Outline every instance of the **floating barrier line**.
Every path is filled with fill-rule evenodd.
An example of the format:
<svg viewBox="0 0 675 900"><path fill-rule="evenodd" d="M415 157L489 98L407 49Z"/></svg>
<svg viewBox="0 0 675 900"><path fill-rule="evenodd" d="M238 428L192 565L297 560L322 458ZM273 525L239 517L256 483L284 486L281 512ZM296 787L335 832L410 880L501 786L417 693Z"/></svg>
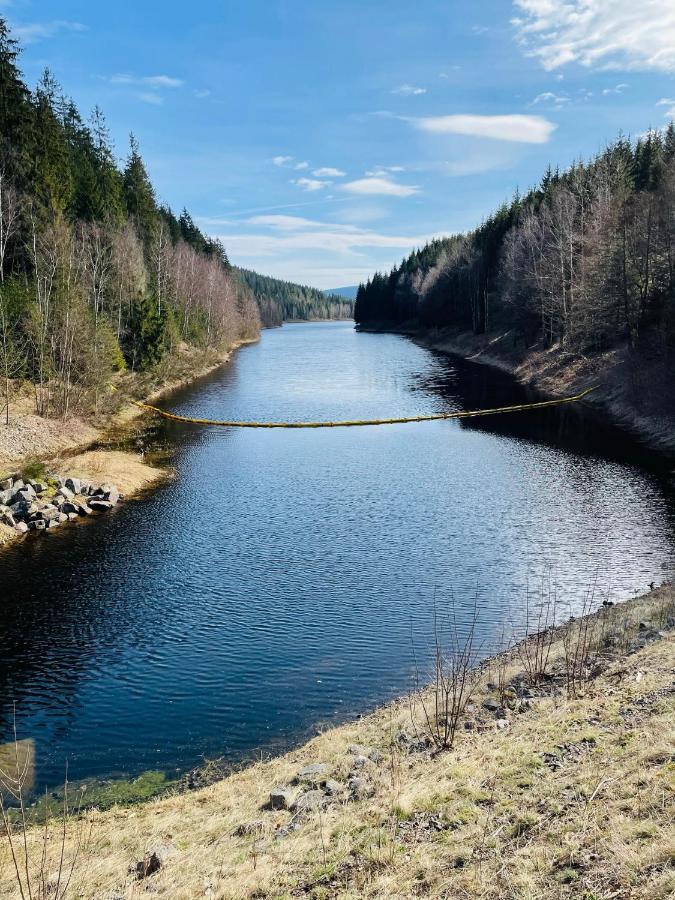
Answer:
<svg viewBox="0 0 675 900"><path fill-rule="evenodd" d="M310 422L270 422L215 420L196 418L178 415L163 410L157 407L140 401L132 400L133 404L145 411L155 413L168 420L198 425L238 428L279 429L296 429L376 426L453 419L465 419L553 407L579 402L596 388L592 387L572 396L537 402L480 410L449 412L408 417L366 420Z"/></svg>

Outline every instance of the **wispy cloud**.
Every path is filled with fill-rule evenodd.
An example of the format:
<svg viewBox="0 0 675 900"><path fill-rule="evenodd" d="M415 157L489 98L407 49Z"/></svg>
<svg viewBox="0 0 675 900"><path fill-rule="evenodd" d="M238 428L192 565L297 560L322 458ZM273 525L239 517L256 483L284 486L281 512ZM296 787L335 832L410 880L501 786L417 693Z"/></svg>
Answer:
<svg viewBox="0 0 675 900"><path fill-rule="evenodd" d="M389 178L375 176L355 180L341 185L340 189L349 193L354 194L370 196L385 196L405 198L413 195L419 193L420 189L418 186L401 184Z"/></svg>
<svg viewBox="0 0 675 900"><path fill-rule="evenodd" d="M366 248L386 248L402 250L418 246L439 235L427 234L412 236L384 234L350 225L320 222L299 217L298 216L258 216L248 220L246 224L267 229L272 233L239 233L223 236L233 256L270 256L293 250L313 251L322 250L338 254L359 253Z"/></svg>
<svg viewBox="0 0 675 900"><path fill-rule="evenodd" d="M139 92L136 96L143 102L153 105L162 105L164 101L163 97L159 94L148 91L149 92Z"/></svg>
<svg viewBox="0 0 675 900"><path fill-rule="evenodd" d="M391 93L403 96L415 96L422 95L427 93L427 88L416 86L406 83L404 83L391 91Z"/></svg>
<svg viewBox="0 0 675 900"><path fill-rule="evenodd" d="M542 105L550 106L556 109L559 109L570 102L570 98L566 95L562 94L558 94L548 91L547 92L543 92L536 96L530 104L531 106Z"/></svg>
<svg viewBox="0 0 675 900"><path fill-rule="evenodd" d="M675 72L675 3L671 0L643 0L639 4L631 0L513 0L522 14L513 20L518 39L529 55L539 60L544 69L552 70L574 62L590 68L629 70L655 70L665 72Z"/></svg>
<svg viewBox="0 0 675 900"><path fill-rule="evenodd" d="M211 90L207 89L194 89L193 92L194 96L198 99L203 99L208 98L211 94Z"/></svg>
<svg viewBox="0 0 675 900"><path fill-rule="evenodd" d="M155 89L174 88L178 88L185 84L183 80L163 74L146 76L139 76L123 73L119 73L110 77L111 84L144 86Z"/></svg>
<svg viewBox="0 0 675 900"><path fill-rule="evenodd" d="M664 112L664 116L669 119L675 119L675 98L662 98L657 102L656 106L661 106L668 107Z"/></svg>
<svg viewBox="0 0 675 900"><path fill-rule="evenodd" d="M63 20L53 20L48 22L40 23L14 24L12 28L12 32L14 37L24 44L31 44L43 40L51 38L64 31L69 32L80 33L87 30L87 26L79 22Z"/></svg>
<svg viewBox="0 0 675 900"><path fill-rule="evenodd" d="M347 174L338 168L328 167L323 167L315 170L311 173L316 177L321 178L338 178L343 177Z"/></svg>
<svg viewBox="0 0 675 900"><path fill-rule="evenodd" d="M629 86L628 84L622 83L612 88L603 89L602 94L603 96L616 95L621 95Z"/></svg>
<svg viewBox="0 0 675 900"><path fill-rule="evenodd" d="M557 126L543 117L526 115L460 115L412 118L405 119L419 130L434 134L457 134L511 142L539 144L548 143Z"/></svg>
<svg viewBox="0 0 675 900"><path fill-rule="evenodd" d="M294 157L290 156L280 155L273 157L272 161L277 167L282 167L288 164L293 161Z"/></svg>
<svg viewBox="0 0 675 900"><path fill-rule="evenodd" d="M398 165L392 166L378 166L373 169L365 171L365 175L368 177L372 177L377 178L385 176L386 177L390 173L397 174L405 171L405 167Z"/></svg>
<svg viewBox="0 0 675 900"><path fill-rule="evenodd" d="M292 183L304 190L308 192L313 192L320 191L329 186L332 182L328 181L303 177L293 180Z"/></svg>
<svg viewBox="0 0 675 900"><path fill-rule="evenodd" d="M297 171L307 170L309 168L309 164L307 161L303 161L295 164L294 169Z"/></svg>

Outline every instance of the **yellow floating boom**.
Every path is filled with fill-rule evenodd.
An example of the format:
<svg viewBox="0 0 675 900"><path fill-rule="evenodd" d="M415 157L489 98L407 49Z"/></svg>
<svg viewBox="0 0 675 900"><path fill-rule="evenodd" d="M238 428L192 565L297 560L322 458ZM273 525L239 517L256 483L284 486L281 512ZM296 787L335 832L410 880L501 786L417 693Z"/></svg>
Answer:
<svg viewBox="0 0 675 900"><path fill-rule="evenodd" d="M367 420L309 422L268 422L201 419L174 414L140 401L131 401L138 407L146 411L155 413L168 420L198 425L238 428L297 429L375 426L452 419L464 419L538 409L542 409L579 402L596 388L591 387L575 395L562 398L510 406L468 411L458 411L407 417Z"/></svg>

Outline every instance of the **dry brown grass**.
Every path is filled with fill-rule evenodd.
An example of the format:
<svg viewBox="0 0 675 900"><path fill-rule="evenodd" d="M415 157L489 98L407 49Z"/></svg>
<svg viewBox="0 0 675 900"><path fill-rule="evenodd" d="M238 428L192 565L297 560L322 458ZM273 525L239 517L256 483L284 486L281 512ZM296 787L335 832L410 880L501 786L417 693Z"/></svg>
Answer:
<svg viewBox="0 0 675 900"><path fill-rule="evenodd" d="M92 827L89 847L73 881L72 897L108 900L151 895L179 900L197 898L402 898L493 898L606 900L624 898L667 900L675 890L674 763L674 633L630 655L613 659L603 674L585 683L583 696L569 700L563 687L556 696L540 696L520 711L509 713L510 726L501 730L493 720L459 735L452 753L402 752L394 738L401 729L411 730L409 702L401 700L361 720L321 734L305 746L279 758L256 764L200 791L172 796L142 806L90 814ZM354 743L381 750L383 762L366 766L373 793L368 799L338 802L304 820L299 829L278 840L275 836L292 814L264 809L271 788L289 782L304 763L327 762L334 778L345 781L354 761L347 748ZM657 619L668 603L672 610L675 592L668 587L610 611L615 633L633 635L641 618ZM152 846L169 842L178 849L157 874L139 882L127 870ZM15 896L5 847L0 852L0 898ZM487 674L473 703L478 707L495 692L486 686L495 673ZM515 653L506 667L508 679L523 669ZM559 639L551 650L553 668L565 657ZM28 841L39 847L39 830Z"/></svg>
<svg viewBox="0 0 675 900"><path fill-rule="evenodd" d="M146 463L140 455L125 451L113 450L93 450L69 458L61 464L53 463L58 472L62 469L70 475L97 483L110 482L127 496L134 494L167 477L167 470L157 468Z"/></svg>

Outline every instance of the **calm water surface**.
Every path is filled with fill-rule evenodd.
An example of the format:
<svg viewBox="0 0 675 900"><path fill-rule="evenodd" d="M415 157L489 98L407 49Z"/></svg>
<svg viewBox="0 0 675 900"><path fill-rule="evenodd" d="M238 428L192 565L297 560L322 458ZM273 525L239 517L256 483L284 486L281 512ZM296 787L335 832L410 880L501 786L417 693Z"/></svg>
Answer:
<svg viewBox="0 0 675 900"><path fill-rule="evenodd" d="M411 687L413 647L422 659L426 652L434 593L443 609L453 605L462 624L477 601L485 648L494 645L504 620L520 622L527 588L550 576L565 602L576 608L589 588L623 598L673 575L675 560L675 496L671 470L573 408L490 419L468 425L453 422L315 431L241 431L163 423L157 438L173 449L178 478L141 501L130 501L105 518L18 545L0 558L0 742L9 739L14 701L20 737L35 739L39 783L56 784L68 762L71 779L193 766L204 756L238 758L298 741L316 724L350 716ZM260 343L240 350L228 366L164 401L167 407L196 417L299 420L400 416L521 401L525 393L505 376L428 351L399 336L356 334L349 323L288 326L264 333Z"/></svg>

